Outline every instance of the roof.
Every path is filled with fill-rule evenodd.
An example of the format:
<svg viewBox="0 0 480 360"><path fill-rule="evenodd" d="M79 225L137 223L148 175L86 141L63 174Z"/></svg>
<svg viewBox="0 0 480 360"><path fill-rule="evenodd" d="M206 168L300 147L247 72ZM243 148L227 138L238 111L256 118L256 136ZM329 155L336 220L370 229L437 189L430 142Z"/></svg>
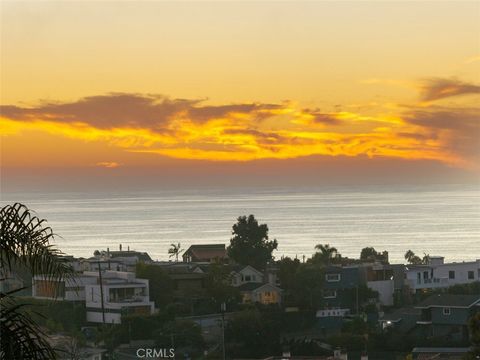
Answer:
<svg viewBox="0 0 480 360"><path fill-rule="evenodd" d="M226 253L225 244L202 244L198 245L192 245L187 249L183 255L189 253L195 258L200 260L205 259L222 258L226 258Z"/></svg>
<svg viewBox="0 0 480 360"><path fill-rule="evenodd" d="M395 322L401 320L407 316L417 316L421 315L421 310L413 307L405 307L398 309L390 313L384 314L385 315L383 317L378 320L382 321L390 321Z"/></svg>
<svg viewBox="0 0 480 360"><path fill-rule="evenodd" d="M253 291L265 286L269 286L270 287L278 290L281 291L281 289L271 284L267 283L256 283L251 282L243 284L237 288L239 291L244 292L249 291Z"/></svg>
<svg viewBox="0 0 480 360"><path fill-rule="evenodd" d="M445 294L437 294L429 297L415 306L415 308L422 309L433 307L450 307L469 308L478 303L480 303L480 295L467 295Z"/></svg>
<svg viewBox="0 0 480 360"><path fill-rule="evenodd" d="M411 351L414 353L438 353L451 354L464 353L468 353L472 349L468 347L416 347Z"/></svg>
<svg viewBox="0 0 480 360"><path fill-rule="evenodd" d="M236 264L238 265L233 266L233 270L234 272L239 273L244 270L248 268L251 269L260 275L263 275L263 273L252 266L250 265L242 265Z"/></svg>
<svg viewBox="0 0 480 360"><path fill-rule="evenodd" d="M152 261L151 257L149 256L147 252L141 252L130 250L126 250L128 251L109 251L109 255L113 258L118 257L133 257L137 256L140 261Z"/></svg>

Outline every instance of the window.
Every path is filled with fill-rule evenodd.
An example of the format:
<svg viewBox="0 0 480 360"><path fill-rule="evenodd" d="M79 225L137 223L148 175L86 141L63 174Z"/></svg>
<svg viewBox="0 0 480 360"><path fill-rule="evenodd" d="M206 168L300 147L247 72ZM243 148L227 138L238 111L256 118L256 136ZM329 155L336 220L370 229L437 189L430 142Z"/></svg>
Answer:
<svg viewBox="0 0 480 360"><path fill-rule="evenodd" d="M455 279L455 271L449 271L449 279Z"/></svg>
<svg viewBox="0 0 480 360"><path fill-rule="evenodd" d="M251 281L251 276L250 275L246 275L245 277L245 281Z"/></svg>
<svg viewBox="0 0 480 360"><path fill-rule="evenodd" d="M329 289L325 289L323 292L323 297L326 298L336 298L337 296L336 290Z"/></svg>
<svg viewBox="0 0 480 360"><path fill-rule="evenodd" d="M423 279L428 279L429 275L428 277L428 271L424 271L423 274Z"/></svg>
<svg viewBox="0 0 480 360"><path fill-rule="evenodd" d="M468 271L468 279L470 280L474 279L474 271Z"/></svg>
<svg viewBox="0 0 480 360"><path fill-rule="evenodd" d="M451 313L451 309L449 307L445 307L444 309L443 307L443 315L450 315Z"/></svg>
<svg viewBox="0 0 480 360"><path fill-rule="evenodd" d="M329 282L336 282L340 281L341 277L341 275L337 273L332 273L334 274L326 274L326 281Z"/></svg>

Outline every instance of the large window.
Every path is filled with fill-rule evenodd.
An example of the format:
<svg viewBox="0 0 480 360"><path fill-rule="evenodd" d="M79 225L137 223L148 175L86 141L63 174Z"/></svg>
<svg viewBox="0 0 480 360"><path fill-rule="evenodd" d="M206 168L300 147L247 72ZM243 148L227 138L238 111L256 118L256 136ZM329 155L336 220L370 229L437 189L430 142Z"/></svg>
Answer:
<svg viewBox="0 0 480 360"><path fill-rule="evenodd" d="M334 273L330 274L326 274L326 281L329 282L337 282L341 280L341 275L338 273Z"/></svg>
<svg viewBox="0 0 480 360"><path fill-rule="evenodd" d="M451 270L453 271L449 271L449 279L455 279L455 271Z"/></svg>
<svg viewBox="0 0 480 360"><path fill-rule="evenodd" d="M468 271L468 279L470 280L474 279L474 271Z"/></svg>
<svg viewBox="0 0 480 360"><path fill-rule="evenodd" d="M336 290L329 289L325 289L323 292L323 297L327 299L334 298L338 297L337 296L337 294Z"/></svg>

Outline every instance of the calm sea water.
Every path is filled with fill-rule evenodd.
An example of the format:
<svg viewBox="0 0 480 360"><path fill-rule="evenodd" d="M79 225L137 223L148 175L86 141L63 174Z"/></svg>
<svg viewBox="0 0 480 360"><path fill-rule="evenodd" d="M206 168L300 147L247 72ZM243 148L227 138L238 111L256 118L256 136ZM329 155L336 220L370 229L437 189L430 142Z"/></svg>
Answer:
<svg viewBox="0 0 480 360"><path fill-rule="evenodd" d="M316 243L330 243L346 256L358 256L361 249L366 246L373 246L378 250L388 250L392 261L403 262L403 255L408 248L419 254L444 255L448 261L460 261L480 258L480 191L478 187L466 187L444 186L440 187L363 188L287 189L273 189L199 190L117 193L62 193L2 194L1 205L19 200L36 211L38 216L47 219L50 225L61 238L57 238L56 243L64 252L78 256L91 256L95 249L118 249L118 244L137 250L146 251L155 259L168 259L167 251L170 243L180 242L184 249L192 244L209 243L228 243L231 236L231 226L239 215L254 214L260 222L269 224L270 237L278 240L279 246L276 257L283 255L293 256L312 255Z"/></svg>

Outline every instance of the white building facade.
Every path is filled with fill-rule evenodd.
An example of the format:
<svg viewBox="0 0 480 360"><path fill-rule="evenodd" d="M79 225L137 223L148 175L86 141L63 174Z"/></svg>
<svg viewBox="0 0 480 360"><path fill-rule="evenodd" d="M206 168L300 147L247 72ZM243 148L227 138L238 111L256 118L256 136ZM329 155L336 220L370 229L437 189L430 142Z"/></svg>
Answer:
<svg viewBox="0 0 480 360"><path fill-rule="evenodd" d="M149 280L136 278L134 273L107 270L101 272L101 278L99 272L85 272L66 280L56 280L43 275L33 277L32 297L43 299L55 299L67 301L85 301L87 321L99 323L112 323L117 324L121 323L121 316L131 314L154 314L154 304L149 298Z"/></svg>
<svg viewBox="0 0 480 360"><path fill-rule="evenodd" d="M444 263L444 257L431 257L429 265L407 265L405 272L405 278L406 284L411 288L414 293L419 290L427 289L444 288L459 284L466 284L480 281L480 259L469 262L462 262Z"/></svg>
<svg viewBox="0 0 480 360"><path fill-rule="evenodd" d="M109 323L120 324L122 315L135 314L142 314L146 315L153 314L154 310L154 304L149 298L149 285L148 280L136 278L134 273L113 271L104 271L102 277L102 283L85 285L85 298L87 314L87 321L99 323Z"/></svg>

